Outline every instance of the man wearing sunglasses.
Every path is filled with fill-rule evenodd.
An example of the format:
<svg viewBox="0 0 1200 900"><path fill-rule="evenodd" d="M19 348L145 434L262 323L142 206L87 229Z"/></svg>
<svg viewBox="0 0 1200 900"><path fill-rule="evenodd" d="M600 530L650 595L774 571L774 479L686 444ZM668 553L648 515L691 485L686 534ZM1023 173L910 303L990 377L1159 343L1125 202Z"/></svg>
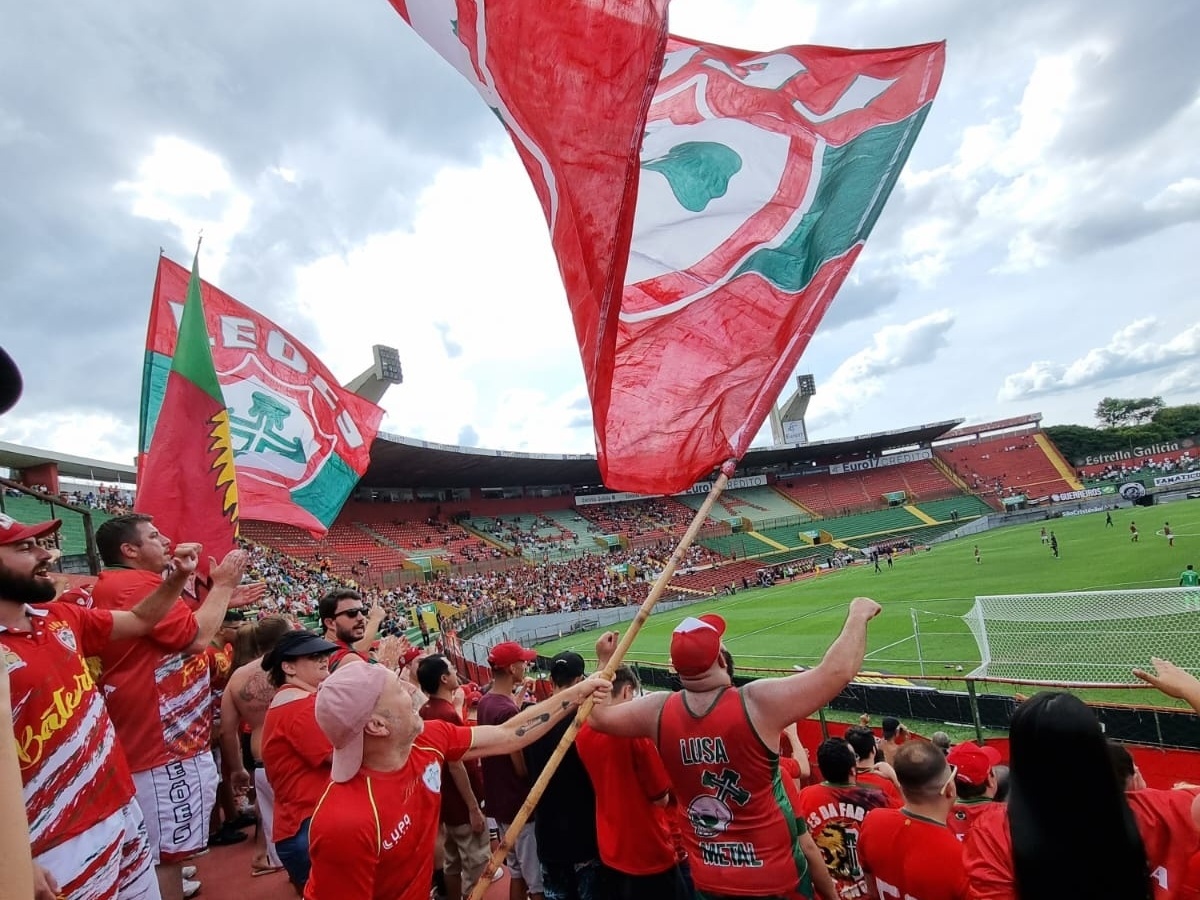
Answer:
<svg viewBox="0 0 1200 900"><path fill-rule="evenodd" d="M911 896L929 900L967 900L968 881L960 842L947 826L947 819L956 801L955 770L938 747L923 741L908 741L897 752L893 763L905 803L900 809L875 809L868 813L859 833L858 852L873 897L889 898Z"/></svg>
<svg viewBox="0 0 1200 900"><path fill-rule="evenodd" d="M369 651L378 634L378 627L383 618L382 607L377 605L368 608L359 592L348 588L339 588L328 593L318 601L318 612L324 631L324 639L338 646L329 659L328 671L332 672L345 662L371 662Z"/></svg>

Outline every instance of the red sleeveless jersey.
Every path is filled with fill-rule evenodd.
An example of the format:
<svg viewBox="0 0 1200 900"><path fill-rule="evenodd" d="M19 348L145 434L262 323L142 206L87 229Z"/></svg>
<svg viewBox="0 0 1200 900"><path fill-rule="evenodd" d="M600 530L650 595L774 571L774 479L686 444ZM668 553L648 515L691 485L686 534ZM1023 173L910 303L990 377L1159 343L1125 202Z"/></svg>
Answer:
<svg viewBox="0 0 1200 900"><path fill-rule="evenodd" d="M763 743L751 725L738 689L725 689L708 710L691 711L686 704L687 691L674 694L665 702L659 718L658 747L678 798L682 819L682 839L687 849L695 886L704 892L747 897L793 894L798 891L811 896L806 860L797 845L798 826L782 782L777 754Z"/></svg>

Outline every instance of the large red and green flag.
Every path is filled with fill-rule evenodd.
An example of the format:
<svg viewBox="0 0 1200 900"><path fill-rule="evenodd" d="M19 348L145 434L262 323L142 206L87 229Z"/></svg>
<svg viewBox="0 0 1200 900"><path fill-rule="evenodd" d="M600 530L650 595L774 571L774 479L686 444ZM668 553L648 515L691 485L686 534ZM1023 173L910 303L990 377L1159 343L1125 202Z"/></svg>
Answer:
<svg viewBox="0 0 1200 900"><path fill-rule="evenodd" d="M666 2L648 0L390 0L413 29L472 83L509 132L544 209L571 311L589 390L598 455L605 484L617 490L664 494L684 489L725 461L743 456L862 249L908 157L938 88L944 65L944 43L879 51L796 46L756 53L667 36Z"/></svg>
<svg viewBox="0 0 1200 900"><path fill-rule="evenodd" d="M373 403L341 387L327 367L291 334L214 286L197 280L204 307L204 322L220 392L226 408L242 518L291 524L317 534L325 533L367 467L383 411ZM163 256L159 263L150 318L143 378L140 445L143 453L152 450L165 419L168 373L182 341L182 316L191 287L187 270Z"/></svg>
<svg viewBox="0 0 1200 900"><path fill-rule="evenodd" d="M175 349L169 361L155 431L139 461L135 511L152 514L159 531L176 541L201 542L204 546L203 561L211 556L220 559L235 546L239 515L239 500L228 414L213 362L201 296L197 251L188 280Z"/></svg>

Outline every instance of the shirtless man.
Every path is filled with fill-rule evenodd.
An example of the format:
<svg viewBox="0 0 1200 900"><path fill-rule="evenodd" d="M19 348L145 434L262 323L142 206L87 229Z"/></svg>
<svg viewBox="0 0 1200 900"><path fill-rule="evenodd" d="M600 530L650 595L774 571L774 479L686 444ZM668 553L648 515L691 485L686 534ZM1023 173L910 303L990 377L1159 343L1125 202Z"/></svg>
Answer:
<svg viewBox="0 0 1200 900"><path fill-rule="evenodd" d="M243 722L250 727L250 755L255 764L253 777L259 826L256 830L256 852L251 863L252 875L263 875L283 868L272 842L274 795L261 764L261 737L266 711L276 691L261 663L263 656L273 648L280 637L293 627L291 622L283 616L268 616L253 624L256 658L242 665L232 673L222 696L221 717L221 747L223 759L229 759L231 784L235 792L245 791L250 785L251 777L246 769L240 739Z"/></svg>

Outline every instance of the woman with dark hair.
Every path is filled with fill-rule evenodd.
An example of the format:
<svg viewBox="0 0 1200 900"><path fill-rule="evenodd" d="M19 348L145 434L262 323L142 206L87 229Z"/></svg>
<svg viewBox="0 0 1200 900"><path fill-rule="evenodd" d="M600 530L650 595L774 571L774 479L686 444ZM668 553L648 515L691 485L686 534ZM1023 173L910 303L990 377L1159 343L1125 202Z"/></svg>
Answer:
<svg viewBox="0 0 1200 900"><path fill-rule="evenodd" d="M981 815L967 835L964 850L972 897L978 900L1061 900L1068 897L1107 897L1137 900L1153 898L1152 875L1161 884L1167 880L1166 859L1182 848L1172 845L1182 841L1200 850L1200 840L1190 822L1191 794L1171 791L1138 791L1126 794L1112 767L1103 731L1091 709L1071 694L1044 691L1018 706L1010 726L1011 787L1007 805L998 804Z"/></svg>

